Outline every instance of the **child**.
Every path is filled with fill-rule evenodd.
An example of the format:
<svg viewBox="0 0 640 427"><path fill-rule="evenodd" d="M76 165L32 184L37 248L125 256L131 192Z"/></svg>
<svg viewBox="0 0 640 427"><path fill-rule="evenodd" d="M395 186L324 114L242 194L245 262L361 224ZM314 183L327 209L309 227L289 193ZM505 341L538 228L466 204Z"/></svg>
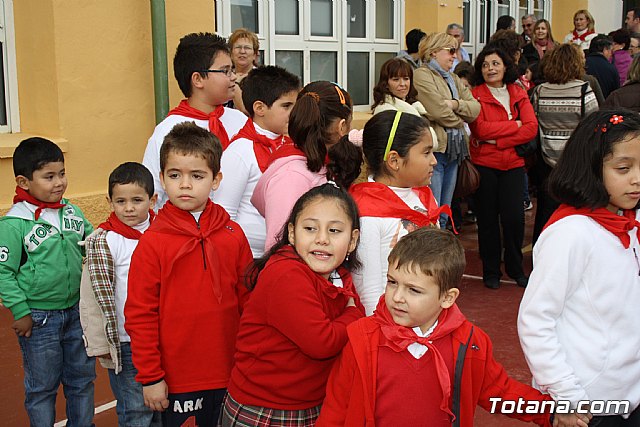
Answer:
<svg viewBox="0 0 640 427"><path fill-rule="evenodd" d="M108 200L112 211L107 221L99 226L100 232L86 241L87 264L83 272L80 300L80 316L89 356L98 356L102 365L108 369L111 388L117 400L116 411L118 415L118 424L122 426L160 426L160 414L145 408L141 384L135 381L137 371L132 362L130 338L125 329L124 305L127 298L128 276L131 257L141 236L149 226L154 216L152 209L156 200L151 173L140 163L128 162L120 165L110 174L108 184Z"/></svg>
<svg viewBox="0 0 640 427"><path fill-rule="evenodd" d="M243 102L250 116L245 125L233 139L231 144L222 156L221 169L224 179L214 195L214 201L226 209L232 219L238 222L247 236L255 259L261 257L264 250L266 230L265 220L252 204L250 200L258 180L266 169L269 156L285 142L290 113L300 89L300 79L279 66L264 66L252 70L244 80L243 87Z"/></svg>
<svg viewBox="0 0 640 427"><path fill-rule="evenodd" d="M385 62L382 66L380 72L380 77L377 85L373 88L374 102L372 106L372 111L374 115L386 110L400 111L418 116L427 114L422 102L417 101L417 91L413 84L413 68L406 60L396 57Z"/></svg>
<svg viewBox="0 0 640 427"><path fill-rule="evenodd" d="M539 392L508 377L503 367L493 359L491 339L479 328L466 319L455 303L460 291L457 287L461 280L465 267L464 249L456 237L448 231L427 227L414 231L399 241L390 254L386 289L373 316L359 320L346 328L349 341L334 366L328 381L326 397L316 426L426 426L435 427L456 425L467 427L473 426L474 414L477 404L488 410L493 406L501 410L502 406L492 402L493 398L516 400L521 397L529 401L549 400ZM549 415L510 412L508 416L549 426Z"/></svg>
<svg viewBox="0 0 640 427"><path fill-rule="evenodd" d="M256 261L249 277L253 290L242 316L234 365L221 419L221 426L247 426L282 425L313 426L324 398L326 382L332 363L347 341L346 326L361 317L363 312L351 280L349 270L360 263L354 253L359 235L359 224L357 208L349 195L331 182L309 190L296 202L277 243L260 259Z"/></svg>
<svg viewBox="0 0 640 427"><path fill-rule="evenodd" d="M128 296L125 307L125 330L131 337L133 361L138 370L136 380L142 384L145 404L153 410L163 411L163 426L180 426L184 424L215 427L229 377L241 310L248 293L243 283L244 271L252 260L250 248L241 228L231 220L224 209L210 201L209 194L218 187L221 177L219 165L222 147L214 135L192 123L183 123L175 126L165 138L160 154L161 181L170 201L161 209L153 223L140 240L131 260Z"/></svg>
<svg viewBox="0 0 640 427"><path fill-rule="evenodd" d="M292 208L298 198L308 190L324 183L329 179L346 188L358 177L362 160L361 150L348 141L348 137L352 116L352 105L350 95L337 85L326 81L316 81L305 86L299 94L289 119L289 133L294 145L286 144L274 153L269 160L269 166L257 183L251 201L261 215L265 218L266 230L265 250L269 249L275 242L277 236L281 231Z"/></svg>
<svg viewBox="0 0 640 427"><path fill-rule="evenodd" d="M372 314L380 296L384 293L387 270L387 257L397 241L415 228L429 225L436 226L440 211L429 187L428 188L436 161L433 152L435 137L426 118L399 112L385 111L371 118L365 126L363 136L363 148L370 172L369 181L352 186L350 191L358 206L362 223L361 241L357 254L363 261L363 267L354 274L354 283L368 315Z"/></svg>
<svg viewBox="0 0 640 427"><path fill-rule="evenodd" d="M637 113L619 109L592 113L583 120L568 141L558 162L549 177L549 188L553 197L562 204L551 217L533 249L534 269L520 306L518 328L521 343L536 386L558 400L570 401L572 409L581 401L612 401L620 399L630 402L618 412L609 408L595 416L589 425L606 426L640 426L640 365L638 358L640 339L636 326L640 324L640 284L638 202L640 198L640 119Z"/></svg>
<svg viewBox="0 0 640 427"><path fill-rule="evenodd" d="M182 100L178 106L169 112L168 117L158 124L148 142L142 163L150 170L154 178L155 193L159 196L155 209L160 209L168 199L160 181L159 153L165 136L177 124L187 121L191 121L214 134L220 141L224 150L228 146L231 139L245 124L247 117L241 112L222 105L232 98L236 89L236 78L228 46L224 38L212 33L194 33L184 36L180 41L174 57L174 74L180 88L186 99Z"/></svg>
<svg viewBox="0 0 640 427"><path fill-rule="evenodd" d="M58 387L62 381L67 404L66 414L70 425L83 426L93 425L94 404L95 359L88 357L84 350L78 307L83 252L77 244L94 230L79 208L62 198L67 186L63 152L53 142L39 137L24 139L13 153L13 167L17 185L12 208L0 221L0 296L4 305L11 310L15 320L12 327L18 337L24 363L25 405L32 426L52 426L55 421L55 406Z"/></svg>

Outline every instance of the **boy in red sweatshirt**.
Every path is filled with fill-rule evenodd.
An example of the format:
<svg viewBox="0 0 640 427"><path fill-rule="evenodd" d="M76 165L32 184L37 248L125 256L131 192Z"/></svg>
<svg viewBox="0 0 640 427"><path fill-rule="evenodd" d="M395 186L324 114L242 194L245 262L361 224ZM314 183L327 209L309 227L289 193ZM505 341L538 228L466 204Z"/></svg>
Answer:
<svg viewBox="0 0 640 427"><path fill-rule="evenodd" d="M548 401L549 397L508 377L503 367L493 359L491 341L485 332L467 320L454 303L460 292L455 286L461 281L466 262L464 250L456 237L448 231L432 228L420 228L401 239L389 255L389 267L386 289L373 315L353 323L347 329L349 341L334 366L328 382L326 397L316 426L386 426L390 425L443 427L458 426L472 427L477 404L488 410L494 405L490 398L500 398L504 400ZM550 425L550 413L521 414L509 413L512 417L546 426ZM499 412L502 406L499 402L496 406Z"/></svg>
<svg viewBox="0 0 640 427"><path fill-rule="evenodd" d="M169 198L139 242L131 260L128 296L125 308L125 329L131 338L132 358L138 372L136 380L143 384L144 403L153 410L163 411L163 426L197 425L201 427L216 425L222 400L229 378L241 310L248 295L244 282L244 273L252 258L248 242L241 228L231 220L224 209L210 201L209 193L217 188L222 177L220 170L221 145L215 136L193 123L182 123L175 126L166 136L160 152L161 183Z"/></svg>

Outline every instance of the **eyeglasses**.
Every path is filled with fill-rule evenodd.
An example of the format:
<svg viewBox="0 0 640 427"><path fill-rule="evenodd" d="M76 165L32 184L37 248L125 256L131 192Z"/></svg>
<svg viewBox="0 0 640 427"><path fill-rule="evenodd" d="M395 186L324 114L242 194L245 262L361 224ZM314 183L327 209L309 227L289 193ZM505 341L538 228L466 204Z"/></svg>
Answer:
<svg viewBox="0 0 640 427"><path fill-rule="evenodd" d="M252 51L254 50L253 46L249 45L237 45L233 47L233 50L240 51Z"/></svg>
<svg viewBox="0 0 640 427"><path fill-rule="evenodd" d="M455 55L457 50L457 48L453 47L450 47L446 48L442 48L442 50L444 50L448 51L451 55Z"/></svg>
<svg viewBox="0 0 640 427"><path fill-rule="evenodd" d="M228 77L232 77L232 75L236 74L236 72L235 68L229 67L230 68L214 69L210 69L202 70L199 72L208 73L223 73Z"/></svg>

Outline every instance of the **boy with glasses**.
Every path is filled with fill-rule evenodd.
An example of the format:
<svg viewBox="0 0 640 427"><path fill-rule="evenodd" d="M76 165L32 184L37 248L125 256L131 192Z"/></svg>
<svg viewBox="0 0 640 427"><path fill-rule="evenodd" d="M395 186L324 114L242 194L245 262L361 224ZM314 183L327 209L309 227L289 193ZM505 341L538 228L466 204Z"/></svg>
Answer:
<svg viewBox="0 0 640 427"><path fill-rule="evenodd" d="M154 179L154 190L158 196L156 210L160 209L167 200L167 196L160 182L160 163L159 154L164 138L175 125L189 120L213 133L221 141L224 150L235 135L245 124L247 117L239 111L224 107L223 104L232 99L237 88L235 71L231 59L229 48L224 38L212 33L193 33L185 36L180 40L174 58L174 74L181 90L185 97L176 108L172 109L164 120L158 124L148 142L142 163L151 171Z"/></svg>

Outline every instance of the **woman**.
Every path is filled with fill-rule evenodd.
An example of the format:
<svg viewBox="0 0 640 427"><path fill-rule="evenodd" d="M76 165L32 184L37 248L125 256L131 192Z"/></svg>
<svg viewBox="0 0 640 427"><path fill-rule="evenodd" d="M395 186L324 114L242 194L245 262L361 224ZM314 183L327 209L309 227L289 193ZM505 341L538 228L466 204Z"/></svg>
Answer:
<svg viewBox="0 0 640 427"><path fill-rule="evenodd" d="M610 32L609 35L613 42L612 47L613 52L610 60L617 69L619 77L620 87L622 87L627 80L628 72L630 66L633 58L632 57L629 50L631 40L630 33L627 29L618 29L618 30Z"/></svg>
<svg viewBox="0 0 640 427"><path fill-rule="evenodd" d="M241 82L253 68L257 67L257 62L259 51L259 41L256 34L245 28L238 28L230 36L228 42L231 53L231 57L236 73L236 83L238 86L235 91L234 96L231 103L227 104L226 106L235 108L247 114L242 101L242 97Z"/></svg>
<svg viewBox="0 0 640 427"><path fill-rule="evenodd" d="M515 280L518 286L526 287L528 279L523 270L521 250L524 236L523 188L525 176L524 159L517 154L515 147L528 142L536 136L538 123L526 92L516 83L518 72L511 56L495 45L489 43L476 58L475 66L473 95L481 104L481 113L470 125L472 136L470 151L471 159L480 173L480 185L474 197L477 220L479 250L483 268L483 278L485 286L492 289L499 288L501 275L500 264L503 246L506 273Z"/></svg>
<svg viewBox="0 0 640 427"><path fill-rule="evenodd" d="M480 105L473 97L469 90L452 71L452 67L456 52L457 41L451 36L444 33L432 33L423 38L419 46L419 54L424 64L414 72L414 84L418 93L417 99L424 105L429 105L426 115L435 131L438 141L435 156L438 163L435 167L430 186L439 205L450 205L455 187L459 163L468 155L468 138L464 130L464 123L473 121L480 112ZM440 225L443 229L446 225L446 218L443 214L440 219Z"/></svg>
<svg viewBox="0 0 640 427"><path fill-rule="evenodd" d="M550 23L545 19L540 19L534 25L532 42L524 46L523 51L523 55L527 60L530 65L539 61L544 55L552 50L557 45L552 36Z"/></svg>
<svg viewBox="0 0 640 427"><path fill-rule="evenodd" d="M615 108L620 107L627 108L640 113L640 55L636 55L633 60L629 69L627 80L625 85L611 93L604 103L603 108Z"/></svg>
<svg viewBox="0 0 640 427"><path fill-rule="evenodd" d="M564 43L574 43L580 46L581 49L587 51L590 45L590 41L598 34L595 31L595 20L588 10L584 9L576 11L573 18L574 22L574 30L564 38Z"/></svg>
<svg viewBox="0 0 640 427"><path fill-rule="evenodd" d="M598 103L590 84L582 79L584 71L584 55L577 45L564 43L545 56L542 66L542 70L547 82L537 85L532 94L532 102L539 121L540 140L536 173L539 181L537 207L532 240L535 244L545 224L558 206L557 202L549 196L547 189L547 179L555 163L564 149L564 145L582 118L598 109Z"/></svg>
<svg viewBox="0 0 640 427"><path fill-rule="evenodd" d="M374 115L388 110L400 111L419 116L427 114L424 106L416 99L417 91L413 84L413 67L405 60L401 58L392 58L384 63L381 68L379 80L377 84L373 89L374 102L372 106L372 111Z"/></svg>

